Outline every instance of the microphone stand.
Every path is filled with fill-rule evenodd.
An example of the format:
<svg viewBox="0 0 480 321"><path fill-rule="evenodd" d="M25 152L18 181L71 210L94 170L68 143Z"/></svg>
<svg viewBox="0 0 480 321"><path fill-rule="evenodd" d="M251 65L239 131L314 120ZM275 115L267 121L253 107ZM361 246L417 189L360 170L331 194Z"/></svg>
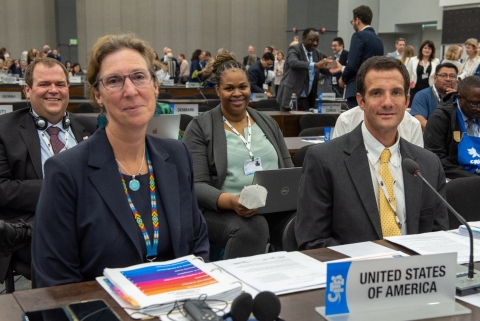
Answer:
<svg viewBox="0 0 480 321"><path fill-rule="evenodd" d="M465 278L465 267L460 265L457 269L456 294L459 296L463 296L478 293L480 292L480 276L479 278L480 271L474 269L474 240L472 231L470 226L466 220L446 201L428 181L424 178L419 169L418 169L413 172L414 176L420 177L423 181L442 201L447 207L455 216L460 222L466 226L469 234L470 242L470 252L468 268L468 273Z"/></svg>

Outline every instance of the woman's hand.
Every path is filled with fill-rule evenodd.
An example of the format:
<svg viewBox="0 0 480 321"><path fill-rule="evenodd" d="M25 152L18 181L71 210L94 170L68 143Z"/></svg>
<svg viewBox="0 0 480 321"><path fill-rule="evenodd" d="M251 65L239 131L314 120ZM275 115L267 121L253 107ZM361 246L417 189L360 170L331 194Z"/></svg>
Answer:
<svg viewBox="0 0 480 321"><path fill-rule="evenodd" d="M218 199L217 201L217 205L219 209L228 210L233 210L240 216L245 217L249 217L255 214L255 213L257 209L249 209L239 203L239 201L240 195L238 195L227 193L222 193Z"/></svg>

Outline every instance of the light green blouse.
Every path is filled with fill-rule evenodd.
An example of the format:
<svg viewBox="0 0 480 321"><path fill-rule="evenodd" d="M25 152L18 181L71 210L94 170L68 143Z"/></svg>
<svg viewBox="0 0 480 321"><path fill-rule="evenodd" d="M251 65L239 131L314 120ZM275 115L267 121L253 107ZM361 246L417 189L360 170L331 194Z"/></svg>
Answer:
<svg viewBox="0 0 480 321"><path fill-rule="evenodd" d="M232 132L225 130L227 145L227 167L226 178L221 189L224 192L235 194L239 194L244 186L252 185L254 174L246 176L244 170L244 164L246 160L250 158L248 150L240 137ZM267 170L278 169L278 156L273 146L260 128L255 123L252 127L251 149L255 158L260 156L263 170ZM248 133L248 128L244 128L244 137L247 137Z"/></svg>

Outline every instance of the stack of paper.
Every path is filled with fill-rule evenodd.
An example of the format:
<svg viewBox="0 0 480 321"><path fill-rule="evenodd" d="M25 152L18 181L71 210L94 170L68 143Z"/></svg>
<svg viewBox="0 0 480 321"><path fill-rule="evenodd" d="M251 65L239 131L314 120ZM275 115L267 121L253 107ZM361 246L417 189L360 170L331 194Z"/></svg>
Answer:
<svg viewBox="0 0 480 321"><path fill-rule="evenodd" d="M242 284L219 269L206 264L192 255L165 262L157 262L141 264L125 268L110 269L106 268L104 272L104 276L96 279L118 303L134 318L143 318L145 314L156 315L167 312L171 309L176 301L204 298L208 300L220 299L226 301L231 300L240 294L242 289Z"/></svg>
<svg viewBox="0 0 480 321"><path fill-rule="evenodd" d="M478 221L474 222L469 222L469 224L472 230L473 237L480 240L480 222ZM461 225L458 229L458 233L465 236L469 237L468 229L467 229L465 225Z"/></svg>
<svg viewBox="0 0 480 321"><path fill-rule="evenodd" d="M214 264L246 284L258 291L270 291L278 295L283 294L325 287L326 281L326 264L299 252L275 252L261 255L215 262Z"/></svg>

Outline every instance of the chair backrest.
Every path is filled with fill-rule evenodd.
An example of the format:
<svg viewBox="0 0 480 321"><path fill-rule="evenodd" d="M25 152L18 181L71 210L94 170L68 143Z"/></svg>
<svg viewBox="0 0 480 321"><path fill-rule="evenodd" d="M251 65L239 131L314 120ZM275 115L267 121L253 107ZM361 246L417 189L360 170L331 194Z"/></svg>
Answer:
<svg viewBox="0 0 480 321"><path fill-rule="evenodd" d="M298 246L295 235L295 220L296 216L295 216L288 222L284 230L284 232L282 238L282 249L285 251L296 251L298 250Z"/></svg>
<svg viewBox="0 0 480 321"><path fill-rule="evenodd" d="M169 99L187 100L194 99L196 98L193 96L174 96Z"/></svg>
<svg viewBox="0 0 480 321"><path fill-rule="evenodd" d="M92 104L88 103L82 103L78 105L76 109L76 113L95 113L95 108Z"/></svg>
<svg viewBox="0 0 480 321"><path fill-rule="evenodd" d="M457 178L447 183L446 188L446 196L447 200L456 211L465 218L466 221L480 221L480 198L477 193L480 189L480 177L468 177L466 178ZM461 224L449 209L449 229L457 229Z"/></svg>
<svg viewBox="0 0 480 321"><path fill-rule="evenodd" d="M181 114L180 125L180 129L181 131L185 131L188 125L194 117L190 115L186 114Z"/></svg>
<svg viewBox="0 0 480 321"><path fill-rule="evenodd" d="M174 96L170 93L166 92L159 92L158 97L158 99L170 99Z"/></svg>
<svg viewBox="0 0 480 321"><path fill-rule="evenodd" d="M307 128L316 127L334 127L337 119L334 115L326 114L308 114L301 116L299 122L300 126L300 131Z"/></svg>
<svg viewBox="0 0 480 321"><path fill-rule="evenodd" d="M13 111L14 111L25 108L29 107L29 103L27 101L24 101L20 102L14 102L12 103L12 107Z"/></svg>
<svg viewBox="0 0 480 321"><path fill-rule="evenodd" d="M256 102L255 103L255 108L256 110L265 111L278 111L280 110L280 106L276 99L264 99Z"/></svg>
<svg viewBox="0 0 480 321"><path fill-rule="evenodd" d="M202 93L198 93L192 96L196 98L197 99L205 99L203 98L210 99L219 99L218 95L214 93L203 93L203 96Z"/></svg>
<svg viewBox="0 0 480 321"><path fill-rule="evenodd" d="M312 128L308 128L301 130L300 134L299 132L299 137L310 136L323 136L325 127L310 127Z"/></svg>
<svg viewBox="0 0 480 321"><path fill-rule="evenodd" d="M302 147L298 150L295 153L292 160L294 165L294 167L303 167L303 163L304 161L305 155L309 147L313 146L315 145L308 145Z"/></svg>

